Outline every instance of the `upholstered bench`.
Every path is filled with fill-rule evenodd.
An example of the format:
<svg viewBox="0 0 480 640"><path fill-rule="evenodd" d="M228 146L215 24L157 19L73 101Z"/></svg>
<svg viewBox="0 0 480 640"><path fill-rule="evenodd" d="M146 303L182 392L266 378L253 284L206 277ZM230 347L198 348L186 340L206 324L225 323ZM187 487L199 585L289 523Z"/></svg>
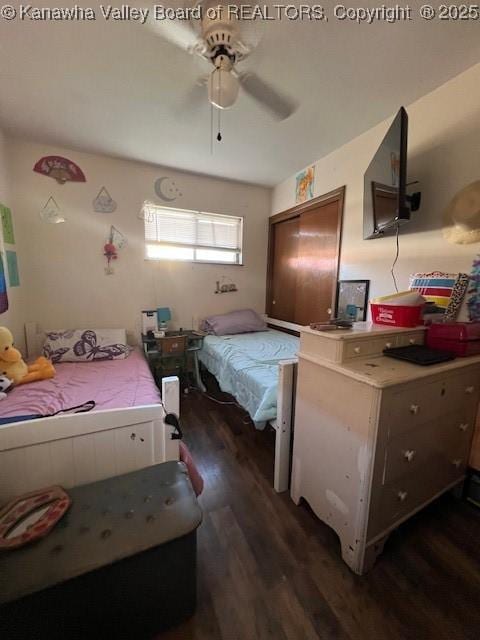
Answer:
<svg viewBox="0 0 480 640"><path fill-rule="evenodd" d="M73 504L63 518L45 538L17 550L0 553L0 638L19 638L146 638L192 615L196 600L196 530L201 521L201 511L191 486L185 465L180 462L167 462L152 467L68 490Z"/></svg>

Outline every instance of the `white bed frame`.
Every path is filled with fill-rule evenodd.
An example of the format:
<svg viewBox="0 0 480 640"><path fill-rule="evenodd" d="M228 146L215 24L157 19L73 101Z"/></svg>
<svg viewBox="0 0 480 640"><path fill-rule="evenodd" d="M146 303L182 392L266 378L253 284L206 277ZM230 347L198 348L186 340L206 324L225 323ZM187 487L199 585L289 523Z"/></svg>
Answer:
<svg viewBox="0 0 480 640"><path fill-rule="evenodd" d="M290 455L292 444L297 368L298 359L290 359L279 362L279 378L277 394L277 418L269 422L275 431L274 489L279 493L288 490L290 473ZM268 324L279 329L300 330L300 326L270 318L265 315L263 317ZM200 328L201 323L198 318L193 317L193 325L196 329Z"/></svg>
<svg viewBox="0 0 480 640"><path fill-rule="evenodd" d="M162 380L162 404L63 415L8 424L0 426L0 504L22 493L53 484L58 484L67 488L114 476L169 460L176 460L179 456L178 440L171 440L172 428L164 422L165 415L170 412L179 415L179 382L177 376ZM34 323L28 323L25 328L29 359L39 354L39 345L43 343L44 332Z"/></svg>
<svg viewBox="0 0 480 640"><path fill-rule="evenodd" d="M296 373L298 361L295 360L279 361L279 379L277 395L277 418L269 423L275 430L274 489L278 492L282 492L288 490L290 473L290 455L292 443L293 428L292 430L295 399Z"/></svg>

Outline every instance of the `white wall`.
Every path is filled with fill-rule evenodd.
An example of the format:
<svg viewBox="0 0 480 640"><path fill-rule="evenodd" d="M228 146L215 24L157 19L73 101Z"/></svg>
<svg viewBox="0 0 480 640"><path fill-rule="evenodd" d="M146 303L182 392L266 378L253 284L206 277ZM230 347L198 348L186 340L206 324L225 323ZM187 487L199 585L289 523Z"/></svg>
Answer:
<svg viewBox="0 0 480 640"><path fill-rule="evenodd" d="M408 277L411 272L437 269L455 272L461 271L470 272L473 257L479 250L479 244L462 246L450 244L444 240L441 229L443 212L449 201L459 189L480 177L480 65L477 65L410 105L406 105L409 116L409 178L421 181L414 189L422 191L422 205L409 224L401 229L400 256L396 270L399 290L408 288ZM393 236L364 241L362 231L363 209L363 175L391 122L390 118L315 163L316 170L314 195L318 196L342 185L346 185L346 193L340 279L371 279L371 296L387 294L394 290L390 270L395 252L395 240ZM294 206L295 176L291 176L273 190L272 213L277 213Z"/></svg>
<svg viewBox="0 0 480 640"><path fill-rule="evenodd" d="M23 269L28 276L28 316L31 321L39 321L43 327L120 326L138 332L141 310L165 305L172 309L174 326L191 327L193 317L249 306L263 313L264 307L268 217L270 212L270 189L190 174L150 165L11 140L9 146L12 158L12 179L15 186L14 200L17 224L28 237L28 255ZM170 262L152 262L144 260L143 221L137 217L143 202L149 200L164 204L155 196L154 183L159 176L172 176L183 195L174 203L181 208L244 216L244 266L226 266ZM75 161L85 173L88 182L59 185L52 179L33 172L33 166L42 155L63 155ZM104 272L103 246L107 238L112 223L128 238L128 246L119 252L119 259L114 263L115 275L106 276ZM39 214L50 195L54 196L67 220L64 224L49 224L42 221ZM103 185L119 205L113 214L94 213L92 202ZM238 293L214 295L216 281L223 279L237 283Z"/></svg>
<svg viewBox="0 0 480 640"><path fill-rule="evenodd" d="M22 239L17 223L16 212L12 204L12 197L11 180L7 145L3 131L0 128L0 203L12 209L15 245L5 244L2 231L2 227L0 223L0 251L2 252L8 291L9 305L8 311L0 315L0 325L8 327L12 332L16 345L23 350L25 345L24 338L25 306L25 296L24 265L23 261L24 255ZM8 272L5 254L5 250L16 251L20 278L20 287L9 287Z"/></svg>

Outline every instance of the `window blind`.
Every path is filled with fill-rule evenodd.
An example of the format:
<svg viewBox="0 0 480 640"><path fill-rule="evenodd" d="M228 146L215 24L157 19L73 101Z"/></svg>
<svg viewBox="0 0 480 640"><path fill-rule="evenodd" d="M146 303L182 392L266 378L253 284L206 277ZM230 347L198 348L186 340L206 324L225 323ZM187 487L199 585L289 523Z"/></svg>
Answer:
<svg viewBox="0 0 480 640"><path fill-rule="evenodd" d="M242 251L243 218L239 217L162 207L146 202L143 207L143 216L145 223L145 238L147 258L156 259L174 259L213 262L241 263Z"/></svg>

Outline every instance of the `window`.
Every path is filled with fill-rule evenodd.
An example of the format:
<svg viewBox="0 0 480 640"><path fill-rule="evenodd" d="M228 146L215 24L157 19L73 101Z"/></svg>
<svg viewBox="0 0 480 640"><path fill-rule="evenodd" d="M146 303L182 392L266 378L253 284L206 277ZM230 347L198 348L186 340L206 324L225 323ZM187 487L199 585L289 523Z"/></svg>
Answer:
<svg viewBox="0 0 480 640"><path fill-rule="evenodd" d="M153 260L173 260L233 264L242 264L242 247L243 219L240 217L183 210L159 206L145 202L142 211L145 227L146 258Z"/></svg>

